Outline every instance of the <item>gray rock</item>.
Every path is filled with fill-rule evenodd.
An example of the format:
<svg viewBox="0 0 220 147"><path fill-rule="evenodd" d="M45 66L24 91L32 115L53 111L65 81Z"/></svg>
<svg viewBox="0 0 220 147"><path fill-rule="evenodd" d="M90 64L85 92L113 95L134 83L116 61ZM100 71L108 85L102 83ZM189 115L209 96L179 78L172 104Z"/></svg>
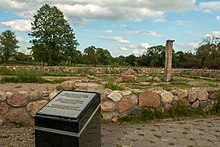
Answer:
<svg viewBox="0 0 220 147"><path fill-rule="evenodd" d="M188 94L188 100L191 104L192 103L197 100L197 96L198 97L196 92L194 91L189 91Z"/></svg>
<svg viewBox="0 0 220 147"><path fill-rule="evenodd" d="M214 93L209 94L209 99L214 100L216 100L218 95L217 92L212 92Z"/></svg>
<svg viewBox="0 0 220 147"><path fill-rule="evenodd" d="M121 91L122 96L126 96L131 94L133 93L129 90L125 90L127 91Z"/></svg>
<svg viewBox="0 0 220 147"><path fill-rule="evenodd" d="M200 101L200 106L201 108L205 108L209 105L208 102L209 101Z"/></svg>
<svg viewBox="0 0 220 147"><path fill-rule="evenodd" d="M131 100L134 105L138 104L138 96L134 94L133 94L129 96Z"/></svg>
<svg viewBox="0 0 220 147"><path fill-rule="evenodd" d="M122 95L117 91L112 91L107 97L112 100L116 102L120 101L122 97Z"/></svg>
<svg viewBox="0 0 220 147"><path fill-rule="evenodd" d="M142 114L143 111L144 110L138 107L134 107L134 108L128 111L128 115L132 115L137 116Z"/></svg>

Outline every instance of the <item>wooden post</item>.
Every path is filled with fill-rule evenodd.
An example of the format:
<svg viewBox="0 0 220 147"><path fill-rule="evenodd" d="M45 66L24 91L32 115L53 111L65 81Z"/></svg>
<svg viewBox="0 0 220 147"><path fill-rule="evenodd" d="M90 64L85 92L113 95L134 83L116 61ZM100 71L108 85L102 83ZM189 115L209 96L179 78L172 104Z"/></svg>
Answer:
<svg viewBox="0 0 220 147"><path fill-rule="evenodd" d="M167 82L171 81L172 64L172 58L173 46L173 42L176 40L167 40L166 43L165 59L165 63L164 76L164 81Z"/></svg>

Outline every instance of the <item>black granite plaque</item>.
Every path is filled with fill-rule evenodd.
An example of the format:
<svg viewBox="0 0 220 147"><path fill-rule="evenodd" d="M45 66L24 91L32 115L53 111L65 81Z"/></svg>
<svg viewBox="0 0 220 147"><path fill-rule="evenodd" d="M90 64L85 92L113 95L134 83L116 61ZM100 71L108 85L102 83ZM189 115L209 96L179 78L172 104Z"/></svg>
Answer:
<svg viewBox="0 0 220 147"><path fill-rule="evenodd" d="M95 92L76 91L72 91L64 90L59 93L48 103L42 108L37 113L35 117L35 146L38 147L97 147L101 147L101 130L100 107L100 94Z"/></svg>
<svg viewBox="0 0 220 147"><path fill-rule="evenodd" d="M96 94L94 93L90 93L71 91L62 91L54 98L44 107L37 113L42 114L44 114L56 116L68 117L76 119L78 118L80 114L92 100Z"/></svg>

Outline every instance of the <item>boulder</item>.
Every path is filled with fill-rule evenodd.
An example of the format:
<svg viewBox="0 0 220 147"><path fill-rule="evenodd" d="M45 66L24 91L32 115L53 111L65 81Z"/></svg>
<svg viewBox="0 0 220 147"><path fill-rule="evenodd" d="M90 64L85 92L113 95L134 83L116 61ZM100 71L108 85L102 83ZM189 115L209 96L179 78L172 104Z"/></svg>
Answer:
<svg viewBox="0 0 220 147"><path fill-rule="evenodd" d="M0 102L0 115L3 115L7 113L8 109L8 105L4 102Z"/></svg>
<svg viewBox="0 0 220 147"><path fill-rule="evenodd" d="M130 109L134 106L133 102L128 98L125 98L121 99L121 100L118 105L119 113L122 113Z"/></svg>
<svg viewBox="0 0 220 147"><path fill-rule="evenodd" d="M200 108L205 108L209 105L208 101L200 101L200 106L199 104Z"/></svg>
<svg viewBox="0 0 220 147"><path fill-rule="evenodd" d="M114 102L110 101L105 101L101 103L101 110L105 112L111 112L116 110L116 106Z"/></svg>
<svg viewBox="0 0 220 147"><path fill-rule="evenodd" d="M30 93L30 99L29 97L30 101L38 100L37 99L41 98L41 94L42 95L40 91L36 90L32 91Z"/></svg>
<svg viewBox="0 0 220 147"><path fill-rule="evenodd" d="M120 101L122 97L122 95L117 91L112 91L107 97L112 100L116 102Z"/></svg>
<svg viewBox="0 0 220 147"><path fill-rule="evenodd" d="M207 91L208 90L198 90L197 93L198 94L198 98L200 101L207 100L209 95Z"/></svg>
<svg viewBox="0 0 220 147"><path fill-rule="evenodd" d="M41 109L46 103L47 105L47 100L40 100L42 101L38 101L32 102L27 105L27 109L31 116L34 117L36 115L37 111Z"/></svg>
<svg viewBox="0 0 220 147"><path fill-rule="evenodd" d="M161 101L160 103L161 99L160 101L160 95L158 93L154 92L140 92L139 95L139 107L143 107L147 106L148 107L152 107L156 108L160 107Z"/></svg>
<svg viewBox="0 0 220 147"><path fill-rule="evenodd" d="M25 109L20 108L16 108L14 109L10 109L12 110L8 112L5 116L6 120L7 120L12 123L15 123L20 124L25 126L29 125L33 125L33 120L29 114Z"/></svg>
<svg viewBox="0 0 220 147"><path fill-rule="evenodd" d="M193 103L191 106L193 108L198 108L199 106L199 100L197 100L194 102Z"/></svg>
<svg viewBox="0 0 220 147"><path fill-rule="evenodd" d="M188 94L188 100L191 104L192 103L197 100L198 96L197 97L197 92L195 91L189 91Z"/></svg>
<svg viewBox="0 0 220 147"><path fill-rule="evenodd" d="M1 118L0 121L0 128L3 124L4 122Z"/></svg>
<svg viewBox="0 0 220 147"><path fill-rule="evenodd" d="M74 90L75 88L75 81L69 80L67 81L65 81L60 84L55 88L59 90L65 90L63 89L68 90Z"/></svg>
<svg viewBox="0 0 220 147"><path fill-rule="evenodd" d="M111 113L102 113L102 118L105 120L111 120L113 116Z"/></svg>
<svg viewBox="0 0 220 147"><path fill-rule="evenodd" d="M143 111L144 110L138 107L136 107L132 108L132 109L128 111L128 115L132 115L137 116L142 114Z"/></svg>
<svg viewBox="0 0 220 147"><path fill-rule="evenodd" d="M6 99L6 94L4 92L0 91L0 102L7 100Z"/></svg>
<svg viewBox="0 0 220 147"><path fill-rule="evenodd" d="M13 94L11 97L10 96L7 100L8 104L14 107L21 107L25 106L28 102L28 98L26 94L18 93Z"/></svg>
<svg viewBox="0 0 220 147"><path fill-rule="evenodd" d="M178 89L177 96L181 99L187 97L187 93L188 94L186 90L184 90L180 89L179 91Z"/></svg>
<svg viewBox="0 0 220 147"><path fill-rule="evenodd" d="M133 93L129 90L124 90L126 91L121 91L122 96L127 96L132 94Z"/></svg>
<svg viewBox="0 0 220 147"><path fill-rule="evenodd" d="M171 103L174 97L174 95L170 92L165 91L160 94L161 96L161 101L165 103Z"/></svg>
<svg viewBox="0 0 220 147"><path fill-rule="evenodd" d="M166 105L165 103L164 110L167 111L172 108L172 105L168 103Z"/></svg>
<svg viewBox="0 0 220 147"><path fill-rule="evenodd" d="M131 100L134 105L138 104L138 96L135 94L133 94L129 96Z"/></svg>
<svg viewBox="0 0 220 147"><path fill-rule="evenodd" d="M214 100L216 100L218 95L218 93L216 92L211 93L209 95L209 99Z"/></svg>

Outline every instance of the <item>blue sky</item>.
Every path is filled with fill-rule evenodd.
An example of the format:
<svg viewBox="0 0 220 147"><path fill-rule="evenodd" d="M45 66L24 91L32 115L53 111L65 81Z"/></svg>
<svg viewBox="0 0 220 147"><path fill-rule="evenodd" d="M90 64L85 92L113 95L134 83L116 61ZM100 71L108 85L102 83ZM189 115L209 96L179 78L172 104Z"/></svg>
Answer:
<svg viewBox="0 0 220 147"><path fill-rule="evenodd" d="M27 47L32 45L28 43L30 39L27 34L31 31L31 21L33 21L33 16L42 5L46 3L57 7L64 13L65 17L69 22L74 31L76 38L81 45L77 48L82 52L87 47L92 45L103 48L108 49L113 56L125 55L126 56L131 54L142 55L149 47L157 45L165 45L167 39L175 39L174 46L175 51L192 52L201 44L203 38L210 36L220 37L220 0L134 0L55 0L0 0L0 33L8 29L14 31L19 41L19 50L25 53L28 53Z"/></svg>

